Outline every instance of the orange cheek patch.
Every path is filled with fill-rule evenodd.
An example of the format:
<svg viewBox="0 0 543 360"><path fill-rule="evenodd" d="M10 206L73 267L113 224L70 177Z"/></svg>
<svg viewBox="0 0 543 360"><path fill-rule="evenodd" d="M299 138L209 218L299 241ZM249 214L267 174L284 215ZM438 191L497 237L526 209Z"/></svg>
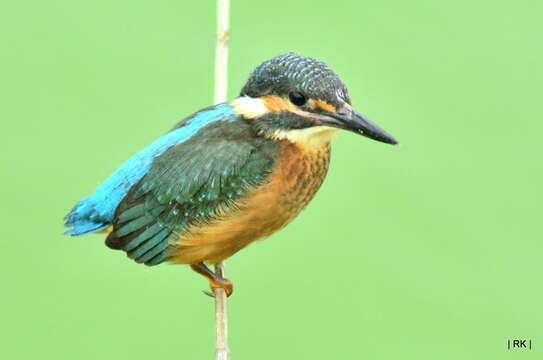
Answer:
<svg viewBox="0 0 543 360"><path fill-rule="evenodd" d="M287 112L285 111L294 112L297 110L288 100L278 96L272 95L262 97L265 106L269 112L274 113Z"/></svg>
<svg viewBox="0 0 543 360"><path fill-rule="evenodd" d="M334 113L335 113L337 109L336 108L334 105L330 104L325 101L321 100L316 100L315 103L316 108L320 109L327 112Z"/></svg>

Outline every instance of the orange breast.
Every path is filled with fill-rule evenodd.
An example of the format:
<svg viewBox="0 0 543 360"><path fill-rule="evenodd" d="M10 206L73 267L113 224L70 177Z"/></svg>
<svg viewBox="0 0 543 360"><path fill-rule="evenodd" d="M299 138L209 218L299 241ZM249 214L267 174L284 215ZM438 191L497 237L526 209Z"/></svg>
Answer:
<svg viewBox="0 0 543 360"><path fill-rule="evenodd" d="M259 239L270 235L284 226L294 219L313 197L321 185L327 172L330 156L330 145L326 144L317 148L310 148L294 144L284 139L281 143L283 149L281 156L268 180L260 186L250 190L247 196L239 201L236 209L205 225L191 228L179 239L173 244L170 261L174 263L192 264L204 261L213 264L220 262L229 257L252 242Z"/></svg>

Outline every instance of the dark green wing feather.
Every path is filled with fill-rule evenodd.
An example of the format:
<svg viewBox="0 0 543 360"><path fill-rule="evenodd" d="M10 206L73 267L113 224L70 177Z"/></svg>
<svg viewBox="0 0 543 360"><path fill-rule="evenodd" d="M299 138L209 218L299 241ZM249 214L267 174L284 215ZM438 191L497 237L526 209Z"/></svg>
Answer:
<svg viewBox="0 0 543 360"><path fill-rule="evenodd" d="M172 240L177 239L191 224L208 222L216 216L219 211L236 207L235 200L241 197L248 189L264 182L271 171L279 149L275 143L257 136L249 124L239 119L234 121L213 123L203 128L188 140L170 149L155 160L146 176L132 188L116 210L113 229L106 241L107 246L126 251L129 257L140 263L155 265L167 260L167 250Z"/></svg>

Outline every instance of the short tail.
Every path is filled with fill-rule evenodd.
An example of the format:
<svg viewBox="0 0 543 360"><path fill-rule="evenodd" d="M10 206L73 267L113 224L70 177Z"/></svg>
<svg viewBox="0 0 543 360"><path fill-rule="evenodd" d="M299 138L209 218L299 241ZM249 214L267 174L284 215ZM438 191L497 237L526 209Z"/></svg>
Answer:
<svg viewBox="0 0 543 360"><path fill-rule="evenodd" d="M72 229L65 231L65 235L76 236L98 232L109 226L110 222L105 220L98 215L94 207L90 198L86 198L77 204L66 216L64 226Z"/></svg>

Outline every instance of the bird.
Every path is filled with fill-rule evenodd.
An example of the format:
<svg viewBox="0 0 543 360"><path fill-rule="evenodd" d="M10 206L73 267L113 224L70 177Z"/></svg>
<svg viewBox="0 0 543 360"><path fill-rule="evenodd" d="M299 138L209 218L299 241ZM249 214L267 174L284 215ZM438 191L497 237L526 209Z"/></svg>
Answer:
<svg viewBox="0 0 543 360"><path fill-rule="evenodd" d="M109 248L123 251L136 262L152 266L166 262L189 265L196 272L206 277L212 290L222 287L229 297L233 291L232 282L208 267L220 263L255 241L269 236L291 222L307 205L321 186L328 170L331 152L331 142L337 130L346 130L383 143L397 145L396 139L353 108L346 86L337 74L322 61L295 53L287 53L263 62L251 73L239 96L230 101L207 107L189 116L128 160L97 188L94 193L77 203L65 218L66 235L77 236L93 233L106 233L105 243Z"/></svg>

